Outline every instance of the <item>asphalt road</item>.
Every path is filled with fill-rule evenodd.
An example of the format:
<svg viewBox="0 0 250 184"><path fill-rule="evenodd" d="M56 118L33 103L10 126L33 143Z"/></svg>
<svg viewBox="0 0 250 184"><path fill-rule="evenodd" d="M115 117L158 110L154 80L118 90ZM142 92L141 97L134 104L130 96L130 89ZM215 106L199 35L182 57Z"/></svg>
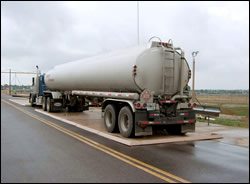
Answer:
<svg viewBox="0 0 250 184"><path fill-rule="evenodd" d="M249 148L240 147L222 143L215 141L203 141L188 143L162 144L157 145L129 147L112 141L72 126L38 113L34 111L34 108L22 106L8 101L9 96L1 95L1 182L98 182L148 182L152 183L165 182L214 182L218 183L229 182L238 182L249 183Z"/></svg>

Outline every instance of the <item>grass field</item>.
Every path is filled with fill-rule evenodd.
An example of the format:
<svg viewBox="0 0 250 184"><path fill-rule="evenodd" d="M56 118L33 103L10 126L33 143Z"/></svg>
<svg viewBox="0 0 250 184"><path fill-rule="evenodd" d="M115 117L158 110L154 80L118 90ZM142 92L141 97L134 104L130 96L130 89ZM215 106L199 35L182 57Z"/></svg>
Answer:
<svg viewBox="0 0 250 184"><path fill-rule="evenodd" d="M249 103L249 96L237 95L197 95L198 100L202 103L219 104L217 105L228 104L243 104L248 105Z"/></svg>
<svg viewBox="0 0 250 184"><path fill-rule="evenodd" d="M221 108L222 114L234 115L239 116L247 116L248 118L249 114L249 106L234 106L236 107L229 106L229 107L225 105L223 106L222 104Z"/></svg>
<svg viewBox="0 0 250 184"><path fill-rule="evenodd" d="M215 120L209 120L210 122L211 123L223 125L228 126L238 127L245 128L249 128L249 119L244 117L241 119L232 119L217 117L219 118L215 118ZM199 122L206 122L207 124L208 120L202 119L198 119Z"/></svg>
<svg viewBox="0 0 250 184"><path fill-rule="evenodd" d="M239 127L243 127L248 128L249 126L249 97L247 96L224 95L209 95L205 96L203 95L201 96L197 96L197 97L199 101L202 105L209 105L216 106L220 108L222 114L230 115L230 118L222 117L215 118L215 120L211 122L214 123L223 125Z"/></svg>

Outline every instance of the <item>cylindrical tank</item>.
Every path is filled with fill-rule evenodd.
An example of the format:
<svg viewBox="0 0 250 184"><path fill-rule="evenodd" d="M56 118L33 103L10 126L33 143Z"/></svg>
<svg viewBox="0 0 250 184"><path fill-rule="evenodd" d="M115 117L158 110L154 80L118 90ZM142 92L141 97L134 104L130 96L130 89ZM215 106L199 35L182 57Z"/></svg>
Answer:
<svg viewBox="0 0 250 184"><path fill-rule="evenodd" d="M52 70L48 71L45 76L45 83L49 90L69 91L73 90L94 91L130 92L141 92L141 90L147 89L151 91L154 91L155 95L160 95L165 94L172 95L180 91L180 72L182 69L182 76L184 87L188 82L189 78L188 77L189 66L185 59L181 59L181 55L172 49L169 49L161 47L153 47L149 48L141 47L134 47L134 48L123 50L102 55L79 60L55 66ZM136 65L136 75L133 75L133 71ZM182 68L181 67L181 62L183 62Z"/></svg>

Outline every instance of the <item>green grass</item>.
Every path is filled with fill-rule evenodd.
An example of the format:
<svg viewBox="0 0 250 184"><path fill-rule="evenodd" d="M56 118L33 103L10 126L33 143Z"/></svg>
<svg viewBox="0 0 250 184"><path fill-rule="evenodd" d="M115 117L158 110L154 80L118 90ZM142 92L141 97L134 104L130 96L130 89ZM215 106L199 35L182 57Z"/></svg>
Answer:
<svg viewBox="0 0 250 184"><path fill-rule="evenodd" d="M221 118L215 118L215 120L210 120L210 123L223 125L227 126L240 127L245 128L249 128L249 125L248 120L246 117L244 120L244 118L241 120L236 120ZM199 122L206 122L209 120L202 119L198 119Z"/></svg>
<svg viewBox="0 0 250 184"><path fill-rule="evenodd" d="M214 122L213 120L212 123L217 124L228 126L239 127L248 128L249 126L247 122L240 120L235 120L220 118L216 118Z"/></svg>
<svg viewBox="0 0 250 184"><path fill-rule="evenodd" d="M245 116L249 117L249 107L247 106L238 106L232 107L222 106L221 109L222 114L234 115L241 116Z"/></svg>
<svg viewBox="0 0 250 184"><path fill-rule="evenodd" d="M249 128L249 105L237 104L210 104L208 105L219 106L221 111L220 115L221 114L231 115L234 116L241 116L241 118L239 119L226 118L222 117L215 118L215 120L214 121L210 120L210 123L218 124L226 126L240 127L245 128ZM207 122L207 120L202 119L198 119L198 121L205 122Z"/></svg>

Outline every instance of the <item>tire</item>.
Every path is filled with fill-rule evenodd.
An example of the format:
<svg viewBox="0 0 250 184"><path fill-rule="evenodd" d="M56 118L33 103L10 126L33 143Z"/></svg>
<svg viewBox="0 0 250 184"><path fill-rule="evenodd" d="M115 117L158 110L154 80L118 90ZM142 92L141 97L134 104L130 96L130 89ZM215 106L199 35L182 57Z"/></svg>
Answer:
<svg viewBox="0 0 250 184"><path fill-rule="evenodd" d="M29 102L32 108L33 107L36 106L34 104L35 96L34 95L30 95Z"/></svg>
<svg viewBox="0 0 250 184"><path fill-rule="evenodd" d="M129 107L127 106L124 107L120 110L118 118L118 122L119 130L122 136L127 138L129 137L133 137L134 135L134 124L133 115Z"/></svg>
<svg viewBox="0 0 250 184"><path fill-rule="evenodd" d="M42 99L43 103L42 104L42 109L45 111L47 111L47 99L48 98L44 97Z"/></svg>
<svg viewBox="0 0 250 184"><path fill-rule="evenodd" d="M83 112L84 110L85 99L81 97L79 97L77 103L77 107L76 105L77 109L76 107L76 112Z"/></svg>
<svg viewBox="0 0 250 184"><path fill-rule="evenodd" d="M51 99L50 97L47 97L47 110L48 112L52 112Z"/></svg>
<svg viewBox="0 0 250 184"><path fill-rule="evenodd" d="M115 105L107 105L104 111L104 124L108 132L112 133L117 132L118 128L117 127L117 115L116 110L114 106Z"/></svg>

